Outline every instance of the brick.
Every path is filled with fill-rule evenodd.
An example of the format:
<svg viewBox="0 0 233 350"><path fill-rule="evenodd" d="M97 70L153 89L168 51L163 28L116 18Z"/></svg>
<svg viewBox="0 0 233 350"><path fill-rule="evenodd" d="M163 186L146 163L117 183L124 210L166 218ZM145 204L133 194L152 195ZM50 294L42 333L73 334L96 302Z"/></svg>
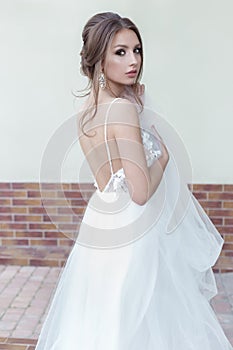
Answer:
<svg viewBox="0 0 233 350"><path fill-rule="evenodd" d="M211 220L215 226L216 225L222 226L223 224L223 218L218 218L215 217L211 218Z"/></svg>
<svg viewBox="0 0 233 350"><path fill-rule="evenodd" d="M5 338L5 342L11 344L11 343L18 344L32 345L36 345L37 341L36 339L31 339L15 338Z"/></svg>
<svg viewBox="0 0 233 350"><path fill-rule="evenodd" d="M219 217L223 216L232 217L233 215L233 210L226 210L222 209L224 210L209 210L209 215L212 216L219 216Z"/></svg>
<svg viewBox="0 0 233 350"><path fill-rule="evenodd" d="M5 231L1 230L0 233L0 237L13 237L14 236L14 232L12 231Z"/></svg>
<svg viewBox="0 0 233 350"><path fill-rule="evenodd" d="M71 216L59 215L51 215L51 217L47 215L43 215L43 221L49 222L47 221L63 222L70 222L72 221L72 217Z"/></svg>
<svg viewBox="0 0 233 350"><path fill-rule="evenodd" d="M232 250L233 252L233 242L232 244L230 243L224 243L223 249L228 250Z"/></svg>
<svg viewBox="0 0 233 350"><path fill-rule="evenodd" d="M13 206L41 206L41 200L37 199L13 199Z"/></svg>
<svg viewBox="0 0 233 350"><path fill-rule="evenodd" d="M38 189L39 185L38 183L32 183L26 182L22 183L18 182L19 183L12 183L12 188L15 189Z"/></svg>
<svg viewBox="0 0 233 350"><path fill-rule="evenodd" d="M74 190L93 190L93 183L71 183L71 189Z"/></svg>
<svg viewBox="0 0 233 350"><path fill-rule="evenodd" d="M59 231L45 231L44 233L44 237L47 238L63 238L65 237L64 233L63 233Z"/></svg>
<svg viewBox="0 0 233 350"><path fill-rule="evenodd" d="M0 190L4 189L9 190L11 189L11 183L0 183Z"/></svg>
<svg viewBox="0 0 233 350"><path fill-rule="evenodd" d="M27 192L27 197L30 198L41 198L41 192L39 191L33 191L31 190Z"/></svg>
<svg viewBox="0 0 233 350"><path fill-rule="evenodd" d="M205 192L193 192L193 194L198 201L200 199L205 200L207 199L207 193Z"/></svg>
<svg viewBox="0 0 233 350"><path fill-rule="evenodd" d="M227 202L223 202L223 208L232 208L233 210L233 201L229 201Z"/></svg>
<svg viewBox="0 0 233 350"><path fill-rule="evenodd" d="M43 230L54 229L52 230L56 229L56 225L55 225L51 223L29 223L29 229L31 230L35 229L36 230Z"/></svg>
<svg viewBox="0 0 233 350"><path fill-rule="evenodd" d="M224 239L226 243L228 242L232 242L233 244L233 234L231 235L224 235Z"/></svg>
<svg viewBox="0 0 233 350"><path fill-rule="evenodd" d="M218 272L222 273L226 273L233 272L233 268L228 267L230 268L225 269L227 268L223 269L225 268L218 269L220 270Z"/></svg>
<svg viewBox="0 0 233 350"><path fill-rule="evenodd" d="M2 239L2 245L28 245L29 242L28 239Z"/></svg>
<svg viewBox="0 0 233 350"><path fill-rule="evenodd" d="M10 190L8 191L0 191L0 197L4 198L7 197L26 197L27 193L26 191L16 191Z"/></svg>
<svg viewBox="0 0 233 350"><path fill-rule="evenodd" d="M58 244L60 246L67 246L69 247L74 245L74 241L70 239L66 238L68 239L59 239Z"/></svg>
<svg viewBox="0 0 233 350"><path fill-rule="evenodd" d="M0 217L0 221L12 221L12 215L2 215L1 213Z"/></svg>
<svg viewBox="0 0 233 350"><path fill-rule="evenodd" d="M228 227L224 226L222 228L222 233L227 235L228 234L233 234L233 227L229 227L228 225Z"/></svg>
<svg viewBox="0 0 233 350"><path fill-rule="evenodd" d="M0 344L0 349L3 350L27 350L27 346L23 345L5 344Z"/></svg>
<svg viewBox="0 0 233 350"><path fill-rule="evenodd" d="M60 184L62 185L60 189L63 191L68 190L66 191L78 190L79 192L79 183L77 183L73 184L69 182L70 183L64 183Z"/></svg>
<svg viewBox="0 0 233 350"><path fill-rule="evenodd" d="M205 191L222 191L223 189L223 185L221 184L193 184L193 190L196 191L200 192Z"/></svg>
<svg viewBox="0 0 233 350"><path fill-rule="evenodd" d="M59 190L58 195L58 197L62 197L65 196L65 198L82 198L82 194L78 191L68 191L60 192Z"/></svg>
<svg viewBox="0 0 233 350"><path fill-rule="evenodd" d="M41 190L39 191L50 190L61 190L63 188L69 189L69 184L53 183L40 183L39 189Z"/></svg>
<svg viewBox="0 0 233 350"><path fill-rule="evenodd" d="M43 206L44 208L51 206L62 206L66 207L68 206L68 202L65 198L63 199L59 199L55 198L57 199L43 199Z"/></svg>
<svg viewBox="0 0 233 350"><path fill-rule="evenodd" d="M233 192L233 184L225 184L223 189L224 193L225 191L228 192Z"/></svg>
<svg viewBox="0 0 233 350"><path fill-rule="evenodd" d="M75 199L71 200L68 200L68 202L71 206L72 207L78 206L79 207L86 207L86 206L88 202L88 200L82 199L73 200Z"/></svg>
<svg viewBox="0 0 233 350"><path fill-rule="evenodd" d="M26 222L41 222L42 220L42 216L36 215L14 215L14 219L15 221Z"/></svg>
<svg viewBox="0 0 233 350"><path fill-rule="evenodd" d="M221 208L222 204L222 202L220 201L207 201L199 200L199 203L203 206L201 207L208 208Z"/></svg>
<svg viewBox="0 0 233 350"><path fill-rule="evenodd" d="M26 230L27 228L27 224L25 223L21 224L23 223L2 223L1 226L2 229L11 229L9 230L15 229L19 229Z"/></svg>
<svg viewBox="0 0 233 350"><path fill-rule="evenodd" d="M208 197L210 198L208 199L212 199L227 200L233 200L233 192L219 192L221 193L215 192L210 192Z"/></svg>
<svg viewBox="0 0 233 350"><path fill-rule="evenodd" d="M74 214L78 215L82 214L80 215L84 214L84 213L86 209L86 207L76 207L70 208L71 207L67 208L57 208L57 213L60 214L70 214L74 215Z"/></svg>
<svg viewBox="0 0 233 350"><path fill-rule="evenodd" d="M222 268L220 269L225 268L232 268L233 266L233 258L229 257L221 256L218 259L218 260L215 266L218 267Z"/></svg>
<svg viewBox="0 0 233 350"><path fill-rule="evenodd" d="M46 246L57 245L57 240L55 239L30 239L30 245L33 246L38 245L38 246L42 245Z"/></svg>
<svg viewBox="0 0 233 350"><path fill-rule="evenodd" d="M8 206L4 206L0 207L0 215L3 213L11 213L11 210L12 208Z"/></svg>
<svg viewBox="0 0 233 350"><path fill-rule="evenodd" d="M11 206L13 207L4 207L0 208L0 212L10 213L14 214L16 213L20 213L24 214L27 213L27 208L23 207L15 207Z"/></svg>
<svg viewBox="0 0 233 350"><path fill-rule="evenodd" d="M72 222L77 223L79 223L80 224L82 220L83 216L74 215L72 218Z"/></svg>
<svg viewBox="0 0 233 350"><path fill-rule="evenodd" d="M5 265L14 265L27 266L28 264L28 259L22 258L14 258L0 257L0 264Z"/></svg>
<svg viewBox="0 0 233 350"><path fill-rule="evenodd" d="M45 214L46 212L45 208L41 206L39 207L30 207L28 208L29 214Z"/></svg>
<svg viewBox="0 0 233 350"><path fill-rule="evenodd" d="M16 231L15 234L16 237L33 237L31 238L38 237L43 237L43 232L41 231Z"/></svg>
<svg viewBox="0 0 233 350"><path fill-rule="evenodd" d="M224 224L227 225L232 225L233 227L233 218L224 218Z"/></svg>
<svg viewBox="0 0 233 350"><path fill-rule="evenodd" d="M63 247L67 250L62 253L54 251L55 252L50 252L46 258L50 260L55 260L60 261L62 259L67 258L68 254L69 255L71 248L69 247Z"/></svg>
<svg viewBox="0 0 233 350"><path fill-rule="evenodd" d="M57 197L57 192L55 191L28 191L28 197L31 198L29 197L36 198L41 198L39 197L46 198L52 198Z"/></svg>
<svg viewBox="0 0 233 350"><path fill-rule="evenodd" d="M226 251L225 254L225 256L233 257L233 251ZM232 262L232 264L233 264L233 263Z"/></svg>
<svg viewBox="0 0 233 350"><path fill-rule="evenodd" d="M72 190L79 191L80 189L81 184L77 183L71 183L70 186L71 191Z"/></svg>
<svg viewBox="0 0 233 350"><path fill-rule="evenodd" d="M68 224L59 224L59 230L65 231L68 230L66 231L71 231L73 232L78 230L79 229L79 225L77 224L70 224L66 223Z"/></svg>
<svg viewBox="0 0 233 350"><path fill-rule="evenodd" d="M61 185L61 189L62 191L67 190L69 190L67 191L71 190L71 183L62 183Z"/></svg>
<svg viewBox="0 0 233 350"><path fill-rule="evenodd" d="M11 199L1 199L0 197L0 205L3 206L10 206L11 204Z"/></svg>
<svg viewBox="0 0 233 350"><path fill-rule="evenodd" d="M40 259L30 259L29 261L29 265L32 266L44 266L59 267L59 262L55 259L56 260Z"/></svg>

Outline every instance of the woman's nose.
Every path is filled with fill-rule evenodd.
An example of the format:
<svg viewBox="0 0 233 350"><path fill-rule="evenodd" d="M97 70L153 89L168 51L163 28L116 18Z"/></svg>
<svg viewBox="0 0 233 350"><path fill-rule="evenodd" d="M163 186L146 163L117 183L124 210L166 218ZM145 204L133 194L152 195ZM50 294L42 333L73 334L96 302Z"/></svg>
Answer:
<svg viewBox="0 0 233 350"><path fill-rule="evenodd" d="M134 52L131 52L130 55L130 60L129 58L130 65L134 65L137 64L137 60L136 55Z"/></svg>

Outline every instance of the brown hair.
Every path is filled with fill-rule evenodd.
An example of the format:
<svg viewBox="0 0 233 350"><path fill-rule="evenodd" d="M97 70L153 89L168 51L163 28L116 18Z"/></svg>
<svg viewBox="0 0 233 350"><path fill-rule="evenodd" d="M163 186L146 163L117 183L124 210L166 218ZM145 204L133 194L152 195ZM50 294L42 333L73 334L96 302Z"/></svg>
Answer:
<svg viewBox="0 0 233 350"><path fill-rule="evenodd" d="M83 74L89 78L87 89L86 87L87 92L82 96L86 96L90 94L91 89L93 89L94 99L93 113L90 119L84 122L85 117L88 112L84 112L80 120L80 124L83 132L87 136L83 129L85 125L89 120L93 119L97 111L97 106L99 91L99 87L98 80L101 69L101 64L105 57L107 49L115 34L122 29L129 29L134 31L141 45L141 65L137 79L134 85L132 85L132 90L135 101L142 106L142 102L136 92L136 86L142 74L143 60L142 40L138 29L134 23L128 18L124 18L115 13L109 12L102 13L99 13L91 17L85 25L82 33L83 45L82 49L80 53L81 57L81 70Z"/></svg>

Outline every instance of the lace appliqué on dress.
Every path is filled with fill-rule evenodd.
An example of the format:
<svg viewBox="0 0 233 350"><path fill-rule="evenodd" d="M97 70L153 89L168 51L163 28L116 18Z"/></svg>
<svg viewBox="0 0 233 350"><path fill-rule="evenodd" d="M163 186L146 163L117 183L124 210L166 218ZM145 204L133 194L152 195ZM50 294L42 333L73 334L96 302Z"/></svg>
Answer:
<svg viewBox="0 0 233 350"><path fill-rule="evenodd" d="M143 143L148 167L151 166L155 159L159 158L162 154L159 143L158 139L151 133L145 129L142 128L141 131L142 141Z"/></svg>
<svg viewBox="0 0 233 350"><path fill-rule="evenodd" d="M151 166L155 159L158 159L161 155L162 153L160 148L158 139L151 133L145 129L142 128L141 131L142 140L145 152L146 159L148 168L150 166ZM122 192L122 191L126 192L128 191L128 187L126 181L125 174L123 168L121 168L115 173L113 173L103 191L101 192ZM99 191L98 185L95 179L94 180L94 185Z"/></svg>
<svg viewBox="0 0 233 350"><path fill-rule="evenodd" d="M104 189L103 192L127 192L128 190L127 184L126 183L125 174L123 168L120 168L116 173L112 174L112 175ZM96 181L95 180L94 185L98 190L98 185Z"/></svg>

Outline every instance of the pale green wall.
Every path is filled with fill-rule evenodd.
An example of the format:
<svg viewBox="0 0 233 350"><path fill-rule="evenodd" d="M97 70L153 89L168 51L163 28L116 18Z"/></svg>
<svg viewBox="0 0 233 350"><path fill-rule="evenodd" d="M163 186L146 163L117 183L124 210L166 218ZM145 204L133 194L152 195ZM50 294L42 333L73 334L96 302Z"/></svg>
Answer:
<svg viewBox="0 0 233 350"><path fill-rule="evenodd" d="M47 143L57 128L75 113L77 106L70 91L84 86L84 81L79 74L79 53L81 46L81 30L87 19L96 12L111 10L132 18L141 30L145 46L145 65L143 81L155 101L158 111L162 112L182 137L192 160L193 172L193 183L233 183L233 165L231 153L233 146L232 132L233 128L233 105L232 101L233 83L233 47L232 43L233 31L232 13L233 3L229 0L218 1L212 0L179 1L165 0L143 1L135 6L135 1L119 0L109 7L109 1L93 1L83 2L71 0L67 1L30 0L26 1L16 0L6 1L0 0L0 36L1 44L0 67L0 158L1 164L0 181L39 181L40 162ZM63 169L63 181L76 181L83 157L76 143L67 156Z"/></svg>

